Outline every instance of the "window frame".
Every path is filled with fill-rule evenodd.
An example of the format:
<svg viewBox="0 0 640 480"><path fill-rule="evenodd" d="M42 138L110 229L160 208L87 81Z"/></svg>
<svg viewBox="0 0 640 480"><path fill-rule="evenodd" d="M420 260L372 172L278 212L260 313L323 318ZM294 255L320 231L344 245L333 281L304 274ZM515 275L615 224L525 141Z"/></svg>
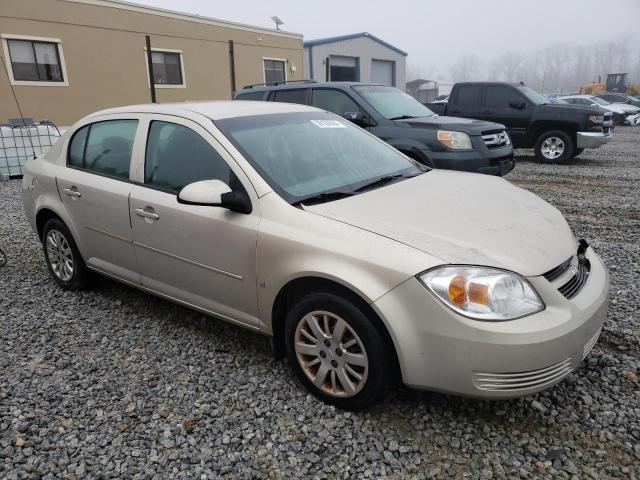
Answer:
<svg viewBox="0 0 640 480"><path fill-rule="evenodd" d="M301 92L300 91L304 92L305 99L305 103L298 103L294 102L294 104L305 105L309 105L311 96L311 88L285 88L283 89L276 89L271 91L269 96L268 101L280 103L292 103L290 102L283 102L277 99L278 92L279 93Z"/></svg>
<svg viewBox="0 0 640 480"><path fill-rule="evenodd" d="M64 148L66 149L65 158L65 167L87 173L119 181L130 183L135 183L131 179L135 164L136 146L139 141L139 137L141 133L141 128L143 121L140 117L125 116L127 117L89 119L89 121L78 126L70 137ZM98 123L113 122L116 121L137 121L136 132L134 136L129 166L129 174L128 178L115 175L111 175L104 172L85 167L85 160L87 147L91 132L92 126ZM87 126L88 129L83 148L83 166L80 167L70 164L71 145L77 134Z"/></svg>
<svg viewBox="0 0 640 480"><path fill-rule="evenodd" d="M69 87L69 80L62 45L62 40L58 38L40 37L27 35L5 34L0 35L2 42L6 70L9 77L10 84L14 86L46 86ZM13 65L9 49L9 40L32 42L32 44L37 43L52 44L56 49L58 63L61 71L62 81L54 80L16 80L14 76ZM35 60L37 65L37 57Z"/></svg>
<svg viewBox="0 0 640 480"><path fill-rule="evenodd" d="M171 53L179 55L181 78L182 84L159 84L154 82L155 89L183 89L187 87L185 69L184 54L182 50L161 48L151 47L151 53ZM147 83L149 88L151 88L151 79L149 69L149 65L146 46L144 49L144 55L145 67L147 75Z"/></svg>
<svg viewBox="0 0 640 480"><path fill-rule="evenodd" d="M355 104L359 111L365 115L370 115L368 111L363 108L362 104L356 99L348 92L344 90L338 88L332 87L316 87L318 88L310 87L308 95L308 105L315 108L319 108L323 110L328 111L320 107L315 106L313 103L314 95L315 91L335 91L343 94L350 100ZM342 118L342 114L331 112L329 112Z"/></svg>
<svg viewBox="0 0 640 480"><path fill-rule="evenodd" d="M529 101L521 92L506 85L494 84L489 84L484 87L484 91L481 95L481 101L480 106L482 107L498 109L507 109L512 108L508 105L511 100L508 101L506 106L491 106L487 104L487 101L489 93L489 89L493 88L504 89L508 90L512 92L515 90L513 97L517 100L529 104Z"/></svg>
<svg viewBox="0 0 640 480"><path fill-rule="evenodd" d="M288 59L284 58L262 57L262 64L263 82L266 86L267 82L266 79L266 68L265 61L277 61L283 63L284 79L285 84L288 80L288 74L287 69Z"/></svg>

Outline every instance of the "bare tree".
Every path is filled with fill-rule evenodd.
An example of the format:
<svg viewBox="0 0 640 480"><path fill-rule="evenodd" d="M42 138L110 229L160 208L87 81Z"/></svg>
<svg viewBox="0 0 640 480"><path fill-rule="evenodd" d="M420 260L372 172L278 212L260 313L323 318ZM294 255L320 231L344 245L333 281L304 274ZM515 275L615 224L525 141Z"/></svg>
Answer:
<svg viewBox="0 0 640 480"><path fill-rule="evenodd" d="M477 56L473 54L468 54L460 57L458 59L450 68L450 74L454 82L460 82L480 79L482 68L481 62Z"/></svg>

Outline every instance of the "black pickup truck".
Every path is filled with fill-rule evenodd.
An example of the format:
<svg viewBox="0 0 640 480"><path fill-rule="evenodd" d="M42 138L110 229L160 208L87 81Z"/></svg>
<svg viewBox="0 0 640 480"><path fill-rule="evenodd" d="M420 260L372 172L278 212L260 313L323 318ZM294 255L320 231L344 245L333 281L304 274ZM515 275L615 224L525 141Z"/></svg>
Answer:
<svg viewBox="0 0 640 480"><path fill-rule="evenodd" d="M596 107L577 106L563 103L551 103L543 96L521 83L485 82L456 83L452 89L448 103L432 103L427 106L436 113L495 122L506 126L515 148L534 148L535 154L540 160L547 162L561 162L578 155L586 148L597 148L612 140L612 114Z"/></svg>
<svg viewBox="0 0 640 480"><path fill-rule="evenodd" d="M385 141L408 156L430 167L482 173L503 176L515 167L512 145L503 125L491 122L441 116L435 114L412 97L395 88L381 85L355 82L325 82L303 81L264 85L248 86L235 93L234 100L253 100L294 103L309 105L329 111L349 120Z"/></svg>

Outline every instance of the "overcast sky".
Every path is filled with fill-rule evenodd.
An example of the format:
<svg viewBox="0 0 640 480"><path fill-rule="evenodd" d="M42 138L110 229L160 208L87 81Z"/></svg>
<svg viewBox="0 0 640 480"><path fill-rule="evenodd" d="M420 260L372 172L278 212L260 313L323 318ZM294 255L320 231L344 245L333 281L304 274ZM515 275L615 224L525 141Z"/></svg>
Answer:
<svg viewBox="0 0 640 480"><path fill-rule="evenodd" d="M265 1L261 0L239 0L233 1L205 0L132 0L137 3L259 26L274 27L270 17L276 15L284 21L282 29L303 34L306 40L365 31L377 36L407 52L409 69L420 73L446 76L450 64L462 54L477 54L483 62L489 62L505 51L517 50L526 54L546 46L559 43L572 44L589 44L600 40L617 39L626 34L633 46L632 57L640 58L640 0L395 0L391 1L339 0L308 1L298 0Z"/></svg>

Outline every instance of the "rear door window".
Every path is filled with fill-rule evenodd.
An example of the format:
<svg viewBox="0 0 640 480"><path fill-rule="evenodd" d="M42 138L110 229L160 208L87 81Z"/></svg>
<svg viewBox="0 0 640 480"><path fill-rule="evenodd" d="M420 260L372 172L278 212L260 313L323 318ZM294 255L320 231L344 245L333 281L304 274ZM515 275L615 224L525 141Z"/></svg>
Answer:
<svg viewBox="0 0 640 480"><path fill-rule="evenodd" d="M307 89L297 89L295 90L278 90L273 93L273 101L279 102L299 104L307 105Z"/></svg>
<svg viewBox="0 0 640 480"><path fill-rule="evenodd" d="M139 120L130 120L110 120L93 123L82 128L76 132L70 144L68 154L68 165L78 168L82 168L96 173L123 179L129 179L130 165L133 146Z"/></svg>
<svg viewBox="0 0 640 480"><path fill-rule="evenodd" d="M451 99L451 103L459 106L475 106L480 105L481 101L481 97L483 86L481 85L465 85L458 87L455 91L455 96Z"/></svg>
<svg viewBox="0 0 640 480"><path fill-rule="evenodd" d="M264 100L265 95L265 91L256 91L252 92L241 92L236 94L235 100L261 101Z"/></svg>

